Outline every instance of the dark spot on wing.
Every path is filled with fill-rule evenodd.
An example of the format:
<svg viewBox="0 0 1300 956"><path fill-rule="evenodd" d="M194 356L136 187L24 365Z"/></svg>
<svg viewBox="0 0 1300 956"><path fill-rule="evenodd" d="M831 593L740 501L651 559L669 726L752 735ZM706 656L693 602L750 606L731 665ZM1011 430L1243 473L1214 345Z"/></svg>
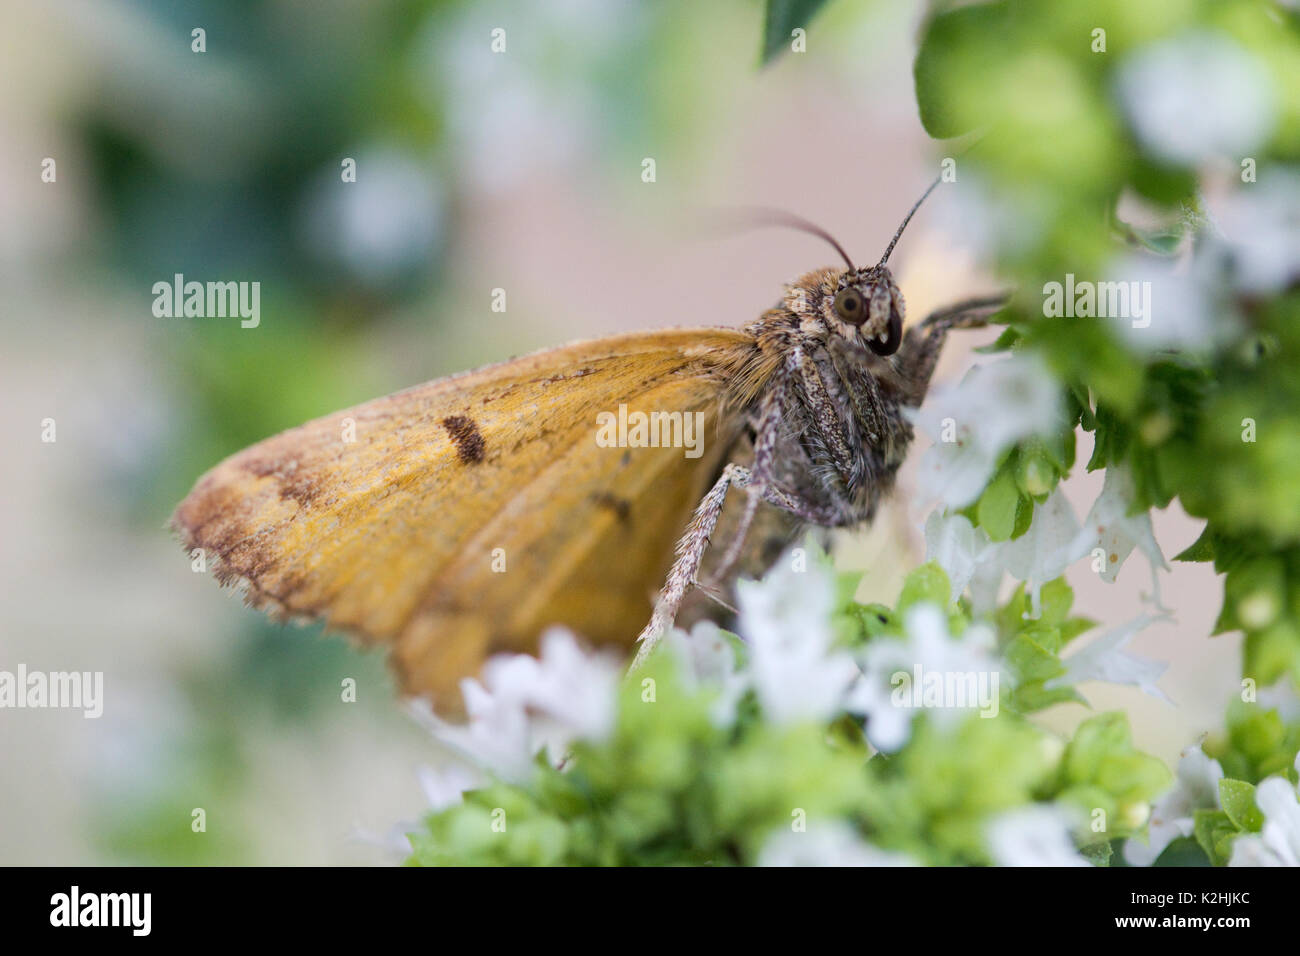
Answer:
<svg viewBox="0 0 1300 956"><path fill-rule="evenodd" d="M591 497L594 503L610 510L615 514L620 522L625 523L629 520L631 504L628 500L608 492L596 492Z"/></svg>
<svg viewBox="0 0 1300 956"><path fill-rule="evenodd" d="M311 505L321 494L324 489L320 476L311 474L308 470L299 471L299 462L295 459L285 459L258 456L249 458L243 462L243 468L250 474L260 478L271 477L277 481L280 498L291 498L304 507Z"/></svg>
<svg viewBox="0 0 1300 956"><path fill-rule="evenodd" d="M474 421L464 415L455 415L443 419L441 423L447 430L452 441L456 447L459 458L463 463L472 464L482 461L485 453L485 442Z"/></svg>

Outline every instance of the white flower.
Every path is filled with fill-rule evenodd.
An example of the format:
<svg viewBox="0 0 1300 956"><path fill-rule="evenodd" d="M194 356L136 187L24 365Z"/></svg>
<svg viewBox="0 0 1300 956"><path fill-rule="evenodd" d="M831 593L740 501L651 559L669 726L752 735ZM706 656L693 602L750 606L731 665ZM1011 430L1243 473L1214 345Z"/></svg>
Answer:
<svg viewBox="0 0 1300 956"><path fill-rule="evenodd" d="M737 703L748 686L749 675L736 669L736 651L715 622L704 620L696 623L689 634L680 628L671 629L664 641L676 656L685 689L692 692L705 688L714 688L718 695L711 708L711 719L716 726L728 726L734 722Z"/></svg>
<svg viewBox="0 0 1300 956"><path fill-rule="evenodd" d="M509 680L501 680L502 690L513 689L521 703L527 707L536 724L544 725L562 738L561 747L573 738L597 741L604 739L613 728L616 709L616 689L623 671L617 659L610 655L589 653L582 648L572 633L560 628L551 628L542 638L539 658L524 655L519 658L530 671L517 675L522 679L511 688ZM491 686L496 686L496 668L511 667L510 662L489 661L484 670L484 680Z"/></svg>
<svg viewBox="0 0 1300 956"><path fill-rule="evenodd" d="M862 841L852 827L840 821L825 823L814 823L804 832L782 831L769 838L759 855L757 865L763 867L887 867L916 865L915 861L903 854L887 852Z"/></svg>
<svg viewBox="0 0 1300 956"><path fill-rule="evenodd" d="M1062 808L1049 805L1029 805L1000 814L989 823L987 833L990 852L996 865L1012 867L1067 867L1088 866L1092 865L1078 853L1070 836L1070 814Z"/></svg>
<svg viewBox="0 0 1300 956"><path fill-rule="evenodd" d="M423 81L422 88L438 104L451 131L447 142L456 148L463 171L457 181L498 193L507 192L547 165L570 162L589 148L600 132L591 120L600 114L600 90L589 82L590 75L634 49L649 14L633 5L612 6L599 0L573 0L545 5L496 3L483 0L448 14L426 17L421 36L416 37L414 67ZM553 53L578 31L586 38L582 48L557 58ZM500 27L503 55L491 55L488 44Z"/></svg>
<svg viewBox="0 0 1300 956"><path fill-rule="evenodd" d="M1130 640L1155 620L1169 620L1166 615L1143 615L1106 633L1061 660L1066 669L1064 674L1048 682L1046 687L1074 686L1082 682L1093 680L1135 686L1151 696L1173 704L1155 682L1167 668L1167 662L1152 660L1129 653L1124 649Z"/></svg>
<svg viewBox="0 0 1300 956"><path fill-rule="evenodd" d="M427 766L420 766L417 771L417 778L427 801L429 810L436 812L461 803L465 792L481 786L485 781L482 773L461 763L451 762L437 769Z"/></svg>
<svg viewBox="0 0 1300 956"><path fill-rule="evenodd" d="M1105 564L1099 575L1108 582L1114 582L1121 566L1136 547L1145 555L1151 567L1153 582L1157 581L1157 569L1167 570L1168 566L1155 539L1149 513L1145 510L1129 515L1130 507L1135 496L1131 474L1126 466L1112 465L1106 469L1103 489L1091 509L1081 532L1084 554L1100 548L1104 554Z"/></svg>
<svg viewBox="0 0 1300 956"><path fill-rule="evenodd" d="M1124 847L1124 858L1132 866L1150 866L1174 839L1193 835L1194 814L1197 809L1218 809L1220 805L1218 785L1224 774L1218 761L1209 758L1197 743L1182 752L1173 787L1157 800L1151 811L1146 844L1133 837L1127 840Z"/></svg>
<svg viewBox="0 0 1300 956"><path fill-rule="evenodd" d="M847 689L859 672L849 652L834 650L830 622L834 587L828 574L818 563L811 563L804 572L795 571L790 563L782 562L760 582L742 580L736 585L739 605L739 631L749 646L749 675L764 713L776 724L825 720L842 708Z"/></svg>
<svg viewBox="0 0 1300 956"><path fill-rule="evenodd" d="M339 173L336 163L323 170L310 182L299 225L306 247L329 268L342 269L372 286L385 287L424 265L433 256L446 230L445 189L422 156L389 147L365 150L357 155L358 169L365 171L346 189L338 189Z"/></svg>
<svg viewBox="0 0 1300 956"><path fill-rule="evenodd" d="M871 744L884 753L896 752L909 739L912 721L923 709L941 726L952 726L974 713L996 713L1003 672L993 652L997 640L990 628L974 624L957 640L949 635L945 611L933 605L923 604L910 608L905 618L906 639L878 638L869 643L862 655L862 676L853 686L846 705L849 712L866 717L865 732ZM948 696L948 688L961 694L960 699Z"/></svg>
<svg viewBox="0 0 1300 956"><path fill-rule="evenodd" d="M1263 294L1278 291L1300 275L1300 169L1270 166L1257 183L1244 184L1229 196L1217 212L1216 223L1223 235L1210 243L1211 252L1221 252L1230 257L1233 283L1246 293Z"/></svg>
<svg viewBox="0 0 1300 956"><path fill-rule="evenodd" d="M939 500L948 510L966 507L978 498L992 475L1000 454L1019 440L1052 432L1061 422L1059 387L1041 361L1019 355L973 368L958 386L938 389L922 409L909 414L916 426L936 442L924 455L921 465L920 488L925 497Z"/></svg>
<svg viewBox="0 0 1300 956"><path fill-rule="evenodd" d="M974 527L968 518L960 514L946 515L937 508L930 515L925 524L926 560L938 562L950 580L952 601L956 601L971 581L981 563L993 548L985 531Z"/></svg>
<svg viewBox="0 0 1300 956"><path fill-rule="evenodd" d="M1255 802L1265 819L1261 833L1238 836L1233 844L1233 852L1229 862L1229 866L1273 866L1300 867L1300 792L1284 777L1269 777L1259 784L1255 792ZM1296 769L1300 773L1300 753L1296 759Z"/></svg>
<svg viewBox="0 0 1300 956"><path fill-rule="evenodd" d="M409 835L420 828L419 822L401 821L387 828L385 832L379 832L372 828L359 825L352 826L347 835L348 841L378 849L392 865L400 865L403 860L411 855L412 849Z"/></svg>
<svg viewBox="0 0 1300 956"><path fill-rule="evenodd" d="M1206 270L1187 265L1148 255L1130 254L1121 257L1110 266L1108 280L1130 290L1132 296L1127 313L1106 318L1121 337L1133 350L1149 353L1165 350L1204 351L1238 337L1234 322L1217 304L1218 290Z"/></svg>
<svg viewBox="0 0 1300 956"><path fill-rule="evenodd" d="M1031 600L1032 617L1037 617L1041 613L1040 598L1042 585L1062 575L1071 564L1085 553L1085 542L1080 539L1078 522L1070 505L1058 486L1044 503L1036 506L1029 529L1021 537L1001 544L993 558L1015 578L1028 583Z"/></svg>
<svg viewBox="0 0 1300 956"><path fill-rule="evenodd" d="M1137 137L1152 154L1170 163L1191 165L1219 156L1235 158L1251 154L1266 143L1276 121L1276 95L1268 72L1252 56L1223 34L1198 31L1140 48L1121 65L1118 77L1118 90Z"/></svg>
<svg viewBox="0 0 1300 956"><path fill-rule="evenodd" d="M976 568L969 585L971 611L975 617L985 617L994 613L998 606L998 600L1005 571L996 561L997 550L1001 545L994 545L983 556Z"/></svg>
<svg viewBox="0 0 1300 956"><path fill-rule="evenodd" d="M468 720L465 724L450 723L432 713L426 702L418 700L409 705L412 713L434 736L465 759L509 781L522 781L531 774L535 755L545 749L550 759L559 760L575 739L602 740L613 728L616 706L616 689L621 669L614 658L585 652L571 633L557 627L543 635L539 659L528 655L498 655L483 666L482 681L467 678L461 684Z"/></svg>
<svg viewBox="0 0 1300 956"><path fill-rule="evenodd" d="M1284 723L1300 722L1300 695L1297 694L1295 685L1290 678L1285 677L1268 687L1260 688L1257 693L1257 701L1260 708L1266 710L1277 710Z"/></svg>
<svg viewBox="0 0 1300 956"><path fill-rule="evenodd" d="M436 770L428 765L417 768L417 776L431 812L437 812L462 803L464 792L480 786L486 781L484 775L476 769L452 760ZM351 839L384 850L396 863L409 856L412 850L409 834L422 828L418 821L399 821L382 834L363 826L353 826L350 835Z"/></svg>

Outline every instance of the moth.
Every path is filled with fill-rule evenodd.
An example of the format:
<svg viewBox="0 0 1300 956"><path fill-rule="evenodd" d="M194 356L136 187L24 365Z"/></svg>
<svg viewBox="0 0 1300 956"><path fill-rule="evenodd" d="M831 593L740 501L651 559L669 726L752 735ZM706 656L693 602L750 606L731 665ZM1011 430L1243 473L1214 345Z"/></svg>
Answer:
<svg viewBox="0 0 1300 956"><path fill-rule="evenodd" d="M229 457L201 477L171 519L188 552L201 548L221 583L242 587L249 603L280 618L318 619L369 644L387 647L403 693L426 696L446 715L462 711L459 683L496 652L534 652L546 627L564 624L591 643L638 647L639 664L674 621L725 615L736 576L761 574L801 530L854 527L872 519L882 496L890 491L913 435L906 412L922 402L948 331L985 324L1004 298L974 299L941 311L904 332L905 304L887 264L900 235L934 184L905 217L878 264L858 269L831 235L799 219L786 222L828 240L847 265L810 271L787 285L779 303L744 328L673 328L573 343L427 383L293 428ZM656 422L688 420L700 424L698 445L689 456L672 441L597 441L598 422L630 410Z"/></svg>

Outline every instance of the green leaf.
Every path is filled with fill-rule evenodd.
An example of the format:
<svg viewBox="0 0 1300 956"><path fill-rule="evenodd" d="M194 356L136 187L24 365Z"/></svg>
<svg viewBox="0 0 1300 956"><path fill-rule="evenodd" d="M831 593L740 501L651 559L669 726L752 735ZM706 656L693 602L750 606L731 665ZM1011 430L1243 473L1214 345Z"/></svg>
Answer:
<svg viewBox="0 0 1300 956"><path fill-rule="evenodd" d="M1061 643L1062 648L1076 637L1097 626L1097 622L1088 618L1078 616L1067 619L1060 627Z"/></svg>
<svg viewBox="0 0 1300 956"><path fill-rule="evenodd" d="M1248 632L1244 644L1244 673L1252 677L1261 685L1270 685L1288 674L1300 674L1300 628L1290 621L1282 621L1264 630Z"/></svg>
<svg viewBox="0 0 1300 956"><path fill-rule="evenodd" d="M929 562L909 574L905 580L897 605L900 614L913 605L920 603L931 603L946 609L950 603L951 586L946 573L936 562Z"/></svg>
<svg viewBox="0 0 1300 956"><path fill-rule="evenodd" d="M992 541L1004 541L1009 539L1016 527L1016 521L1020 500L1020 494L1013 476L1010 470L1004 469L985 490L979 501L977 510L980 526L984 528Z"/></svg>
<svg viewBox="0 0 1300 956"><path fill-rule="evenodd" d="M1197 809L1194 814L1194 834L1197 842L1206 855L1214 865L1224 865L1227 861L1227 857L1222 851L1228 840L1236 835L1238 831L1226 813L1219 810Z"/></svg>
<svg viewBox="0 0 1300 956"><path fill-rule="evenodd" d="M1033 713L1061 703L1076 703L1086 705L1086 701L1081 696L1072 686L1059 686L1048 689L1043 681L1020 684L1016 687L1011 696L1009 704L1010 708L1018 713L1025 714Z"/></svg>
<svg viewBox="0 0 1300 956"><path fill-rule="evenodd" d="M1247 782L1227 778L1219 780L1219 793L1220 803L1224 811L1238 829L1254 832L1259 832L1264 822L1264 816L1257 806L1254 797L1255 787Z"/></svg>
<svg viewBox="0 0 1300 956"><path fill-rule="evenodd" d="M994 354L1008 351L1022 339L1022 335L1015 327L1007 326L993 343L985 346L976 347L973 351L980 354Z"/></svg>
<svg viewBox="0 0 1300 956"><path fill-rule="evenodd" d="M1017 683L1041 682L1064 673L1065 668L1055 653L1029 633L1022 633L1013 639L1004 652L1007 663L1017 677ZM1055 639L1057 633L1053 630L1047 635L1049 640Z"/></svg>
<svg viewBox="0 0 1300 956"><path fill-rule="evenodd" d="M1040 590L1041 622L1047 625L1054 626L1062 624L1067 619L1074 600L1073 591L1063 576L1045 583Z"/></svg>
<svg viewBox="0 0 1300 956"><path fill-rule="evenodd" d="M768 64L784 51L789 50L792 39L792 31L797 28L807 29L808 25L826 2L826 0L768 0L766 10L763 32L763 45L761 59L763 65Z"/></svg>
<svg viewBox="0 0 1300 956"><path fill-rule="evenodd" d="M1015 472L1015 479L1019 490L1027 497L1044 497L1056 487L1060 472L1063 468L1063 455L1059 454L1055 455L1040 442L1034 442L1021 449Z"/></svg>
<svg viewBox="0 0 1300 956"><path fill-rule="evenodd" d="M1112 847L1110 841L1103 841L1079 848L1080 854L1095 866L1109 866L1112 855Z"/></svg>
<svg viewBox="0 0 1300 956"><path fill-rule="evenodd" d="M1026 497L1022 497L1018 500L1014 527L1011 536L1014 540L1026 533L1031 524L1035 506L1033 499Z"/></svg>
<svg viewBox="0 0 1300 956"><path fill-rule="evenodd" d="M1194 837L1181 837L1172 841L1153 863L1153 867L1202 867L1210 865L1210 860Z"/></svg>
<svg viewBox="0 0 1300 956"><path fill-rule="evenodd" d="M998 69L1000 55L1005 47L1005 9L1003 3L966 6L943 14L931 21L925 30L913 68L915 88L922 125L930 136L937 139L951 138L967 132L988 117L973 115L979 110L993 107L971 85L986 82Z"/></svg>
<svg viewBox="0 0 1300 956"><path fill-rule="evenodd" d="M1196 541L1173 558L1173 560L1183 562L1202 562L1214 560L1215 555L1214 540L1214 535L1208 523Z"/></svg>

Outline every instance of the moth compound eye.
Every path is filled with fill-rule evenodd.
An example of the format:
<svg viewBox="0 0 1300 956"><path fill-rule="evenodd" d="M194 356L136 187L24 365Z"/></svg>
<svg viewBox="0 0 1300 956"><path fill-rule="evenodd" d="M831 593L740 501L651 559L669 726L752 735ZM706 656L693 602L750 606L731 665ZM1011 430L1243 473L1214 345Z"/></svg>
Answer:
<svg viewBox="0 0 1300 956"><path fill-rule="evenodd" d="M865 320L866 316L865 304L861 295L856 289L848 288L839 291L834 300L833 307L837 315L844 321L859 327Z"/></svg>

